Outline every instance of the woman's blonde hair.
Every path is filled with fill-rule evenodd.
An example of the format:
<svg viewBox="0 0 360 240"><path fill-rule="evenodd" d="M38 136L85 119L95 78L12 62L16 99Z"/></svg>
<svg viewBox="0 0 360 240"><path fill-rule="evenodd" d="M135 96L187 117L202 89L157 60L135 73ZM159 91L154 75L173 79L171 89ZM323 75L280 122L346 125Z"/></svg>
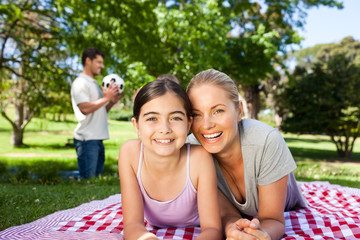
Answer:
<svg viewBox="0 0 360 240"><path fill-rule="evenodd" d="M218 87L223 89L227 92L229 97L234 103L237 108L239 105L239 96L238 89L234 81L226 74L217 70L213 69L208 69L203 71L202 71L197 74L192 78L187 87L186 91L188 94L191 90L191 89L197 86L204 84L208 84L218 86Z"/></svg>

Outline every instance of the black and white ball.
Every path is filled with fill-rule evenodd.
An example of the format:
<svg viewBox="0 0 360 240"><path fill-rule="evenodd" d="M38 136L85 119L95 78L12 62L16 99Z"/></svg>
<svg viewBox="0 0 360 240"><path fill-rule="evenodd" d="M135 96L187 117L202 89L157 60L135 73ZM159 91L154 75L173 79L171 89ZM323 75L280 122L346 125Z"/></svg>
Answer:
<svg viewBox="0 0 360 240"><path fill-rule="evenodd" d="M110 74L106 76L105 76L102 81L102 85L106 90L110 85L112 81L113 83L112 87L113 86L117 85L119 88L119 93L122 93L124 91L124 87L125 87L124 81L121 77L116 74Z"/></svg>

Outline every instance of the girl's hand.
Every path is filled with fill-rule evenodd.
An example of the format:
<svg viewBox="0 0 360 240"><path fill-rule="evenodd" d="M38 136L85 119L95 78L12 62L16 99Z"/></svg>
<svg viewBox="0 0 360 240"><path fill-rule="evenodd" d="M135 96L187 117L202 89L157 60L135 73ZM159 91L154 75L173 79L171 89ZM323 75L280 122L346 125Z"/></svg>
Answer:
<svg viewBox="0 0 360 240"><path fill-rule="evenodd" d="M226 240L231 240L250 239L257 239L243 231L245 228L249 228L251 223L248 219L242 218L241 218L227 227L226 232ZM255 227L257 226L252 226Z"/></svg>
<svg viewBox="0 0 360 240"><path fill-rule="evenodd" d="M267 232L263 231L260 227L260 223L258 219L254 219L250 221L250 220L242 218L238 220L227 229L226 236L226 240L271 240L271 239Z"/></svg>
<svg viewBox="0 0 360 240"><path fill-rule="evenodd" d="M147 233L143 234L140 238L139 236L138 240L159 240L155 234L150 233Z"/></svg>

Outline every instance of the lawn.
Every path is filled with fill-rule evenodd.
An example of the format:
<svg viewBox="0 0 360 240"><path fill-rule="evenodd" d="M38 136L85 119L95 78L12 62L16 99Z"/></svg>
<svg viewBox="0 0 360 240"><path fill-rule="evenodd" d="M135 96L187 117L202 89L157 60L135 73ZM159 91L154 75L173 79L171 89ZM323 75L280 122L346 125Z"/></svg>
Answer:
<svg viewBox="0 0 360 240"><path fill-rule="evenodd" d="M305 135L283 134L286 141L297 163L298 168L294 172L297 179L304 181L328 181L331 183L351 187L360 188L360 139L357 140L354 146L352 159L342 159L338 157L335 145L331 142L327 136L319 135Z"/></svg>
<svg viewBox="0 0 360 240"><path fill-rule="evenodd" d="M120 192L119 184L85 183L76 183L74 182L70 184L47 185L33 184L12 184L6 183L0 185L0 231L12 226L28 223L36 220L51 213L64 209L72 208L80 205L83 203L98 199L103 199L109 196Z"/></svg>
<svg viewBox="0 0 360 240"><path fill-rule="evenodd" d="M10 145L11 126L4 118L0 118L0 199L0 231L12 226L30 222L59 210L71 208L92 200L105 198L116 193L120 193L119 177L117 171L117 160L118 150L122 143L128 139L137 137L130 122L109 120L110 138L104 142L106 150L106 160L104 174L101 178L82 181L74 179L65 179L60 175L65 171L72 171L77 170L77 166L75 150L67 144L77 123L70 115L65 122L52 121L48 118L42 119L37 118L32 120L26 130L24 137L24 147L16 148ZM360 188L360 138L356 143L352 160L346 161L337 157L335 146L324 136L284 134L285 139L297 163L298 167L295 173L298 180L305 181L328 181L334 184Z"/></svg>

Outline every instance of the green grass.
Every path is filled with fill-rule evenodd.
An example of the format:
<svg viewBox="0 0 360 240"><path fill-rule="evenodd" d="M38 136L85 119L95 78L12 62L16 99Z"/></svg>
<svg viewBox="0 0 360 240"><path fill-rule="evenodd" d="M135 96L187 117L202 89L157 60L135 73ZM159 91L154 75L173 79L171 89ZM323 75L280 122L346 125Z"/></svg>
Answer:
<svg viewBox="0 0 360 240"><path fill-rule="evenodd" d="M334 184L356 188L360 188L360 166L350 166L339 164L331 164L324 162L297 162L297 168L294 172L295 176L298 181L327 181Z"/></svg>
<svg viewBox="0 0 360 240"><path fill-rule="evenodd" d="M32 120L26 129L24 137L25 147L15 148L10 144L11 126L4 118L0 117L0 231L9 227L30 222L59 210L72 208L86 202L97 199L103 199L120 191L117 164L118 150L122 143L128 139L137 137L131 123L127 121L109 121L110 139L104 142L106 150L106 159L103 177L80 182L73 179L62 179L59 174L63 171L77 170L76 153L72 146L66 146L68 139L72 139L72 135L77 123L72 116L68 116L66 122L57 122L47 118L41 119L37 118ZM352 160L340 159L337 155L335 145L331 143L326 136L283 134L298 166L294 173L298 181L329 181L330 183L353 187L360 188L360 138L356 141Z"/></svg>
<svg viewBox="0 0 360 240"><path fill-rule="evenodd" d="M9 227L30 222L62 209L69 209L90 201L103 199L120 192L120 188L117 165L117 160L119 148L123 142L130 138L136 138L137 136L130 122L109 120L110 139L104 141L106 152L106 160L103 177L79 182L71 179L65 180L58 175L63 171L77 170L76 152L72 146L66 146L68 139L72 139L72 135L77 123L71 115L66 122L59 122L47 119L34 118L26 128L24 136L24 146L19 148L14 147L10 144L11 126L4 118L0 117L0 231Z"/></svg>
<svg viewBox="0 0 360 240"><path fill-rule="evenodd" d="M354 146L353 155L351 159L345 159L339 158L334 144L330 141L329 137L321 135L305 135L283 134L286 141L298 166L294 173L298 181L328 181L333 184L358 188L360 188L360 139L357 140Z"/></svg>
<svg viewBox="0 0 360 240"><path fill-rule="evenodd" d="M68 139L72 139L73 132L77 124L74 120L69 117L67 122L58 122L46 119L33 119L26 128L24 136L24 147L14 147L10 144L11 126L4 118L0 118L0 143L2 147L0 149L0 173L2 166L9 169L16 166L18 171L25 171L32 168L37 172L42 172L46 171L50 172L59 171L77 170L76 152L72 146L67 146ZM131 122L109 120L109 125L110 139L104 141L106 162L105 166L104 173L112 173L117 172L117 160L119 148L123 142L130 138L136 138L137 136Z"/></svg>
<svg viewBox="0 0 360 240"><path fill-rule="evenodd" d="M75 150L71 147L67 147L66 144L68 140L73 138L73 132L77 124L74 120L69 120L66 122L58 122L46 119L33 119L26 128L24 135L24 147L15 148L10 144L11 128L10 124L2 118L0 118L0 142L2 146L0 149L0 155L4 158L16 152L18 155L31 156L31 154L37 154L38 159L43 160L63 158L76 157ZM107 156L116 157L119 146L128 139L137 137L131 123L126 121L119 121L109 120L109 125L110 139L104 141L105 147L106 145Z"/></svg>
<svg viewBox="0 0 360 240"><path fill-rule="evenodd" d="M81 183L73 182L70 184L50 185L28 184L0 184L0 231L13 226L31 222L57 211L72 208L93 200L103 199L109 196L120 192L119 184L115 184L91 183Z"/></svg>
<svg viewBox="0 0 360 240"><path fill-rule="evenodd" d="M305 135L287 134L283 134L286 142L290 149L294 157L299 161L315 161L338 162L342 162L346 161L351 162L360 163L360 138L357 139L354 145L353 154L351 159L343 159L339 158L336 149L335 144L331 142L329 137L324 135Z"/></svg>

